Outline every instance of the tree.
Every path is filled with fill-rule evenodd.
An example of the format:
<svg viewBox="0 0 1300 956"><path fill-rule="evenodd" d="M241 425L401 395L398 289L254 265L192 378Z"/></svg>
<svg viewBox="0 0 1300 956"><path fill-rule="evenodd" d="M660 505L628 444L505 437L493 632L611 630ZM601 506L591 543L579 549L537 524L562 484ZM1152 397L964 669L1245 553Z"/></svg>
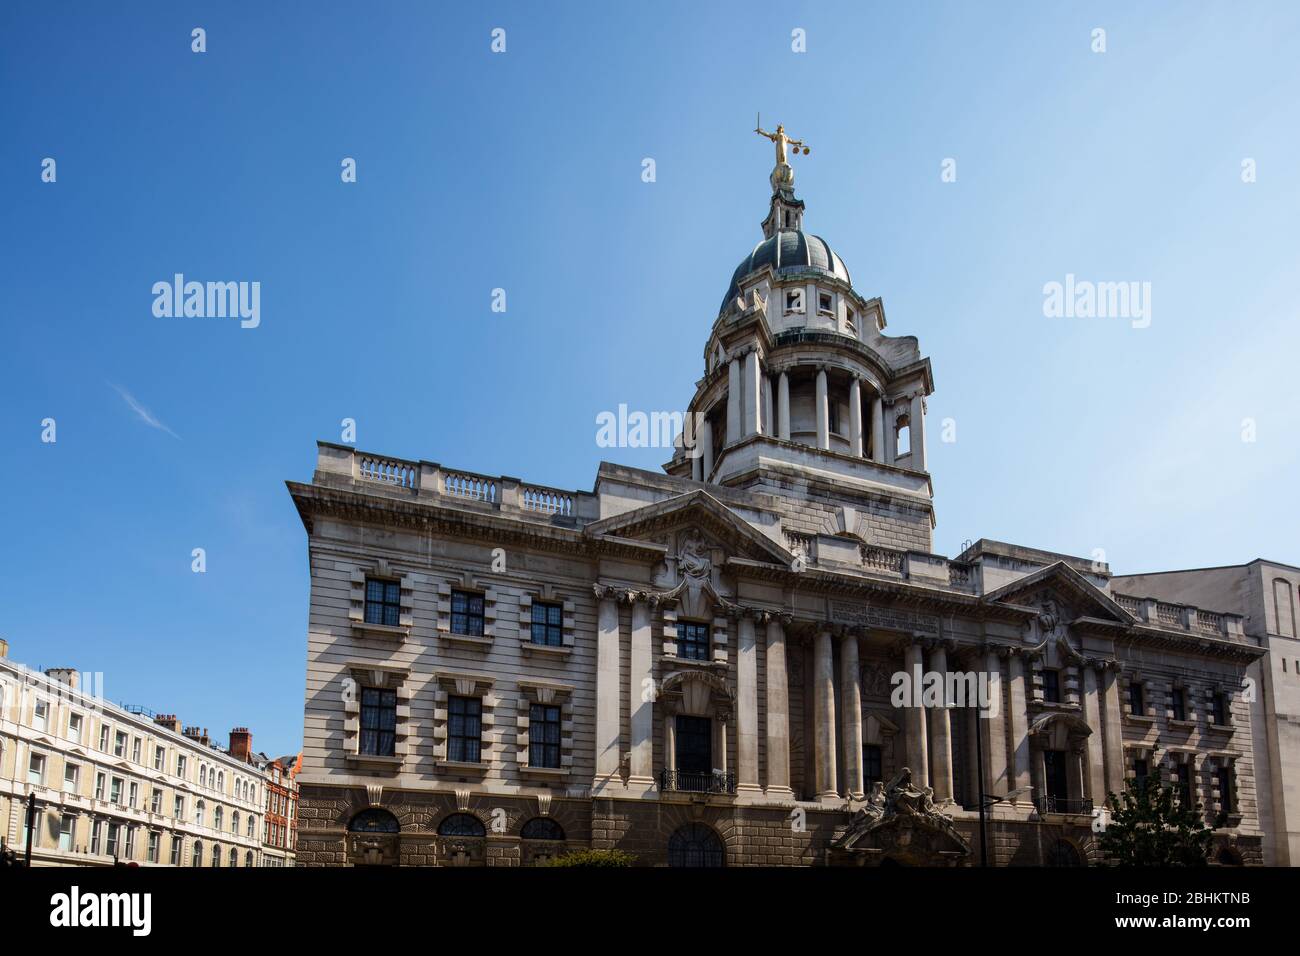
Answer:
<svg viewBox="0 0 1300 956"><path fill-rule="evenodd" d="M632 855L616 849L603 850L592 849L572 851L551 859L546 865L553 867L578 867L582 868L599 867L633 867L637 859Z"/></svg>
<svg viewBox="0 0 1300 956"><path fill-rule="evenodd" d="M1116 866L1205 866L1213 839L1213 828L1204 824L1199 806L1186 805L1172 787L1162 786L1156 774L1150 774L1142 780L1129 779L1123 797L1109 794L1110 815L1097 847Z"/></svg>

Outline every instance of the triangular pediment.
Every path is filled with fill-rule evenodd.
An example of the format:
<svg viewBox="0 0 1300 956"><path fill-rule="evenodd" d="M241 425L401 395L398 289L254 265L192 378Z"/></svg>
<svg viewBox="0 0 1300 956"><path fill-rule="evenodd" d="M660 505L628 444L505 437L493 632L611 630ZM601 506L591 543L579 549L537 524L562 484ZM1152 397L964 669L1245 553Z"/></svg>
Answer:
<svg viewBox="0 0 1300 956"><path fill-rule="evenodd" d="M725 548L733 556L789 566L794 559L792 554L759 531L707 492L701 489L667 499L586 525L584 535L594 538L614 538L649 541L658 541L671 532L684 526L697 527Z"/></svg>
<svg viewBox="0 0 1300 956"><path fill-rule="evenodd" d="M984 602L1023 607L1037 607L1039 602L1036 598L1044 592L1050 592L1064 605L1072 609L1066 624L1085 619L1097 623L1130 624L1136 621L1130 614L1084 576L1064 562L1057 562L984 594Z"/></svg>

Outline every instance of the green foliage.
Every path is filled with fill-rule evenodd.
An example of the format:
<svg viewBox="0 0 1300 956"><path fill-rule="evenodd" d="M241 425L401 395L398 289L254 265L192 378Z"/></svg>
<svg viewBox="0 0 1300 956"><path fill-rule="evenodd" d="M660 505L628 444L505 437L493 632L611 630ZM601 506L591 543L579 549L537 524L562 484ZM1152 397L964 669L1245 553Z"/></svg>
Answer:
<svg viewBox="0 0 1300 956"><path fill-rule="evenodd" d="M1162 786L1156 774L1150 774L1141 782L1130 778L1123 796L1109 795L1109 821L1098 842L1099 848L1112 864L1120 866L1205 866L1213 839L1213 829L1203 822L1199 806L1184 806L1173 788Z"/></svg>
<svg viewBox="0 0 1300 956"><path fill-rule="evenodd" d="M635 856L619 850L603 850L593 849L572 851L552 859L545 865L553 867L633 867L636 862Z"/></svg>

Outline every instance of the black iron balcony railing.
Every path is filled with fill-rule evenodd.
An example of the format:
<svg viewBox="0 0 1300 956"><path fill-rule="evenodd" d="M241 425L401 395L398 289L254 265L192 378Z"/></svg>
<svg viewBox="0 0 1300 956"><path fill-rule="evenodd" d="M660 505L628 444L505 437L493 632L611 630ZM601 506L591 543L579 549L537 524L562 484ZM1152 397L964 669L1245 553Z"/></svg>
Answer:
<svg viewBox="0 0 1300 956"><path fill-rule="evenodd" d="M1040 814L1054 813L1059 814L1076 814L1091 815L1093 810L1093 801L1089 799L1076 799L1062 798L1050 795L1043 795L1035 798L1035 806Z"/></svg>
<svg viewBox="0 0 1300 956"><path fill-rule="evenodd" d="M660 791L669 791L707 793L724 793L729 794L735 792L735 783L734 774L714 771L685 771L663 769L660 775Z"/></svg>

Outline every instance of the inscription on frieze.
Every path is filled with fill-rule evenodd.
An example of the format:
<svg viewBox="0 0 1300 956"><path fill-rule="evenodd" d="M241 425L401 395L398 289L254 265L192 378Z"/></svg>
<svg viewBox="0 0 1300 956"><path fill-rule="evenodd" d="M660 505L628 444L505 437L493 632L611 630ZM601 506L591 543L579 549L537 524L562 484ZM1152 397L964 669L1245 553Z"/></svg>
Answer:
<svg viewBox="0 0 1300 956"><path fill-rule="evenodd" d="M912 611L867 605L853 602L831 601L830 614L832 622L848 626L869 627L923 634L937 637L940 631L938 617L919 614Z"/></svg>

